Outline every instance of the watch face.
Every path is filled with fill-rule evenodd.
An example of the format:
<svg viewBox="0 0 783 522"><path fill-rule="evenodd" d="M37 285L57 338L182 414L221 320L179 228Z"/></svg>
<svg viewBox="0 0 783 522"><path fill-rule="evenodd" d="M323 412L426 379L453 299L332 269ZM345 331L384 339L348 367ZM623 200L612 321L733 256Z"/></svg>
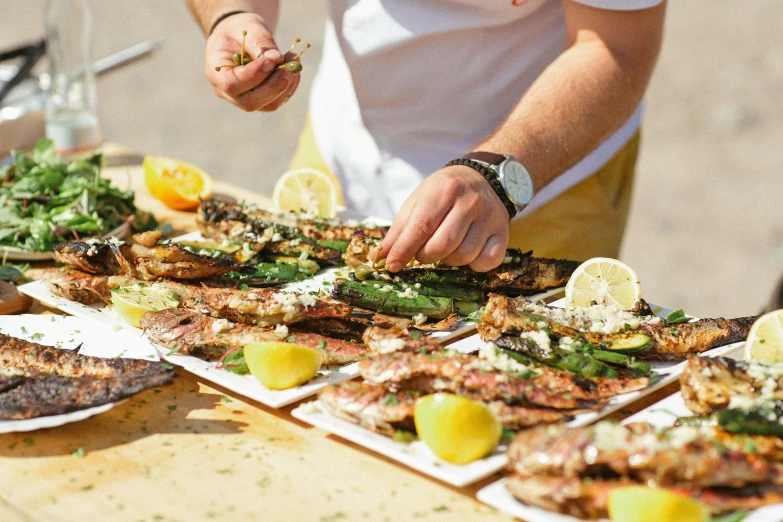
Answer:
<svg viewBox="0 0 783 522"><path fill-rule="evenodd" d="M526 168L520 163L514 160L507 160L502 166L501 170L503 186L512 202L518 206L527 205L533 197L533 183L530 175Z"/></svg>

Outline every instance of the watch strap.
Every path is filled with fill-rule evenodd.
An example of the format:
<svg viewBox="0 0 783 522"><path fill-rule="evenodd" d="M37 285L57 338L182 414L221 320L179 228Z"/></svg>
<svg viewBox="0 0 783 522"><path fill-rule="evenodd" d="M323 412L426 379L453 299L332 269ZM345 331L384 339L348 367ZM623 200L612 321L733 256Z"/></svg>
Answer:
<svg viewBox="0 0 783 522"><path fill-rule="evenodd" d="M487 167L483 164L478 162L484 160L476 160L464 158L458 158L447 163L444 167L459 165L470 167L480 173L488 182L506 209L509 215L509 219L513 219L517 213L516 207L509 198L501 184L500 180L496 172Z"/></svg>
<svg viewBox="0 0 783 522"><path fill-rule="evenodd" d="M470 152L464 155L463 158L468 159L480 161L491 165L498 166L504 161L506 160L506 156L502 154L495 153L483 151L473 151L475 152Z"/></svg>

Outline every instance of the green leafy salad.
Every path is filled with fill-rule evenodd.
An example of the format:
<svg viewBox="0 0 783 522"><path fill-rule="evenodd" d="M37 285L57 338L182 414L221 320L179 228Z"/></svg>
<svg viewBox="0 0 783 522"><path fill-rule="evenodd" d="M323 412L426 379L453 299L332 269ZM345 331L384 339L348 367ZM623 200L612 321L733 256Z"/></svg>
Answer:
<svg viewBox="0 0 783 522"><path fill-rule="evenodd" d="M51 140L41 140L30 154L15 150L11 152L13 162L0 167L0 247L14 247L30 251L50 251L58 242L102 236L128 221L134 231L152 230L158 225L151 213L137 210L134 204L134 191L115 188L108 179L101 177L102 153L68 163L55 153Z"/></svg>

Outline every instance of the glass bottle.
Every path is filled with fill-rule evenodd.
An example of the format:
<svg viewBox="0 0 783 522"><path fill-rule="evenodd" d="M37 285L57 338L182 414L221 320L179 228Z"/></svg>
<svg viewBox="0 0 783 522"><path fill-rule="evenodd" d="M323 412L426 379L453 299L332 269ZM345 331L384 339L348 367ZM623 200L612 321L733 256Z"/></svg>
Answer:
<svg viewBox="0 0 783 522"><path fill-rule="evenodd" d="M45 26L46 48L50 66L50 83L48 87L46 105L46 136L52 140L57 151L66 155L75 155L92 151L100 145L101 139L97 114L97 87L91 59L92 13L88 0L47 0L45 11Z"/></svg>

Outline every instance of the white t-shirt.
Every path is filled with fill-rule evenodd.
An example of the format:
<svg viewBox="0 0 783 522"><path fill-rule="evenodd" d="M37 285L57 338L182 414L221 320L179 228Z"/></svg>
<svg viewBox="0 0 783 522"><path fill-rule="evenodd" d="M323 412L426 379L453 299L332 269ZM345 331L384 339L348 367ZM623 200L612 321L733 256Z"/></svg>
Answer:
<svg viewBox="0 0 783 522"><path fill-rule="evenodd" d="M493 130L503 121L535 79L566 47L566 29L561 0L330 0L322 60L311 91L310 112L316 142L326 163L342 181L347 206L361 214L392 219L411 192L431 173L463 154ZM621 149L640 126L642 105L615 134L537 194L522 216L593 174ZM630 10L652 7L663 0L575 0L583 4L606 9Z"/></svg>

